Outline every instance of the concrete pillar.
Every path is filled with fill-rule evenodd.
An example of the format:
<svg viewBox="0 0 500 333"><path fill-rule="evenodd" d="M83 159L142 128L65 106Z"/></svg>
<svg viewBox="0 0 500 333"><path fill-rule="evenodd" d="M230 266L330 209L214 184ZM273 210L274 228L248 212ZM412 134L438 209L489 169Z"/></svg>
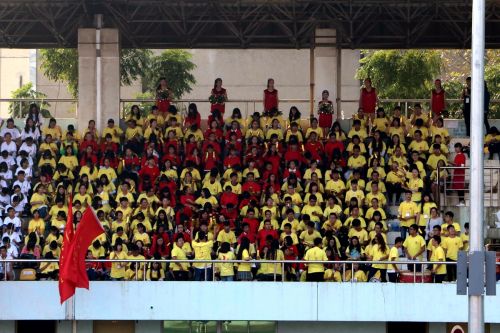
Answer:
<svg viewBox="0 0 500 333"><path fill-rule="evenodd" d="M16 321L12 320L0 320L0 332L16 332Z"/></svg>
<svg viewBox="0 0 500 333"><path fill-rule="evenodd" d="M337 54L335 45L336 41L336 29L316 29L315 34L314 65L314 72L315 84L314 88L315 108L314 113L316 117L318 116L317 111L317 104L321 97L322 91L326 89L330 94L330 99L334 102L337 97L336 83L337 77Z"/></svg>
<svg viewBox="0 0 500 333"><path fill-rule="evenodd" d="M135 326L135 333L159 333L163 332L163 321L156 321L150 320L152 321L136 321Z"/></svg>
<svg viewBox="0 0 500 333"><path fill-rule="evenodd" d="M326 89L330 92L330 98L334 103L336 115L338 113L337 104L335 101L337 97L341 98L341 113L346 118L350 118L353 114L357 112L359 95L359 80L355 79L356 71L359 67L360 54L358 50L337 49L336 43L337 39L337 33L335 29L316 29L315 36L315 41L316 47L314 51L314 73L315 83L314 92L316 103L321 97L322 91ZM337 86L340 81L340 87ZM314 114L317 115L317 109Z"/></svg>
<svg viewBox="0 0 500 333"><path fill-rule="evenodd" d="M99 130L105 127L108 119L113 118L117 124L119 119L120 95L120 53L119 34L117 29L100 29L101 81L100 79L101 95L99 102L97 91L98 87L97 76L97 57L98 53L96 41L96 29L78 29L78 36L79 76L79 92L77 117L78 121L77 125L79 129L86 127L89 120L93 119L100 126ZM97 115L98 103L101 108L101 115L99 121Z"/></svg>

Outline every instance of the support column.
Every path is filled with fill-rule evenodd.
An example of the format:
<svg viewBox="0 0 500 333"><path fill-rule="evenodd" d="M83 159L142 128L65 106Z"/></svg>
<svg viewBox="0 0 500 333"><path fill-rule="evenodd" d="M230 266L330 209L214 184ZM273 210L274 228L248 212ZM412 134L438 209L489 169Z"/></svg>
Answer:
<svg viewBox="0 0 500 333"><path fill-rule="evenodd" d="M322 91L326 89L330 94L330 100L334 102L335 108L335 113L340 118L351 118L352 114L357 112L360 85L358 80L355 79L356 72L359 67L360 52L356 50L342 49L337 45L337 32L333 29L317 29L315 33L315 50L314 54L315 70L315 86L314 93L316 101L320 99ZM341 98L341 102L335 102L337 98ZM317 116L317 109L314 114Z"/></svg>
<svg viewBox="0 0 500 333"><path fill-rule="evenodd" d="M77 120L78 118L78 129L86 128L89 120L95 120L99 130L105 127L108 119L113 118L117 124L119 119L120 97L120 58L119 33L117 29L100 29L100 49L99 51L96 42L97 29L78 29L79 90ZM98 70L98 57L100 57L100 74ZM100 106L100 116L98 117L97 111ZM97 88L100 87L100 94L98 94ZM98 84L98 74L101 76Z"/></svg>

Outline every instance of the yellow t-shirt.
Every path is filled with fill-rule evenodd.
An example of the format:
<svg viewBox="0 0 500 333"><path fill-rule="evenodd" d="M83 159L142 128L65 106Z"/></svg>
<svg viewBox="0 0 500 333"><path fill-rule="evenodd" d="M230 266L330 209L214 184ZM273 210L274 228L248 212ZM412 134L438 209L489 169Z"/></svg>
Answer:
<svg viewBox="0 0 500 333"><path fill-rule="evenodd" d="M172 248L171 256L177 260L186 260L187 258L186 253L183 248L179 248L178 246L174 245L173 250ZM177 271L181 270L181 269L177 263L172 263L170 267L173 271ZM190 265L186 262L181 262L183 263L179 263L182 268L183 271L187 271L189 266Z"/></svg>
<svg viewBox="0 0 500 333"><path fill-rule="evenodd" d="M433 250L432 253L430 260L436 262L436 261L440 261L444 262L445 260L445 254L443 248L439 246ZM441 275L446 274L447 270L446 269L446 265L442 264L437 269L438 264L433 264L433 269L437 268L436 275Z"/></svg>
<svg viewBox="0 0 500 333"><path fill-rule="evenodd" d="M399 259L399 254L398 247L397 249L394 245L390 250L388 260L391 261L398 261ZM389 265L388 269L393 272L396 270L395 267L395 265Z"/></svg>
<svg viewBox="0 0 500 333"><path fill-rule="evenodd" d="M319 238L317 237L321 238L321 234L316 230L315 231L314 229L312 234L309 234L307 230L304 230L300 235L300 240L304 242L306 246L310 247L313 246L314 242L314 239Z"/></svg>
<svg viewBox="0 0 500 333"><path fill-rule="evenodd" d="M221 243L227 242L231 244L233 244L237 242L236 236L235 235L233 231L229 231L229 233L225 232L225 230L223 230L219 232L217 236L217 241Z"/></svg>
<svg viewBox="0 0 500 333"><path fill-rule="evenodd" d="M237 268L238 270L238 272L250 272L251 270L251 266L250 262L246 262L244 263L240 263ZM249 260L250 258L250 256L248 250L244 249L242 252L242 255L241 260Z"/></svg>
<svg viewBox="0 0 500 333"><path fill-rule="evenodd" d="M375 244L372 249L371 254L372 252L372 260L377 261L387 260L387 256L389 255L389 251L390 251L387 245L386 246L385 251L381 251L383 250L379 247L379 244ZM387 264L373 264L373 268L380 269L387 269Z"/></svg>
<svg viewBox="0 0 500 333"><path fill-rule="evenodd" d="M405 227L409 227L413 224L415 223L415 216L419 211L418 207L416 203L412 201L410 202L405 201L400 204L398 211L399 216L402 217L408 218L407 220L403 221L402 219L401 224L401 225Z"/></svg>
<svg viewBox="0 0 500 333"><path fill-rule="evenodd" d="M354 156L349 157L347 165L350 169L358 169L363 167L366 166L367 162L364 156L362 155L360 155L356 157Z"/></svg>
<svg viewBox="0 0 500 333"><path fill-rule="evenodd" d="M219 271L221 276L234 276L234 268L235 264L233 263L217 263L216 266L217 267ZM235 260L236 258L233 252L230 251L226 253L219 253L218 258L218 260L222 261L231 260Z"/></svg>
<svg viewBox="0 0 500 333"><path fill-rule="evenodd" d="M326 255L325 251L318 247L313 247L307 251L304 257L305 262L306 261L326 261L329 259ZM307 267L307 272L309 273L313 273L324 272L325 269L323 264L308 264Z"/></svg>
<svg viewBox="0 0 500 333"><path fill-rule="evenodd" d="M125 262L113 262L112 265L110 274L111 278L123 278L125 277L126 269L127 266ZM123 260L127 259L127 255L125 252L121 251L118 253L113 251L110 255L110 259L119 259Z"/></svg>
<svg viewBox="0 0 500 333"><path fill-rule="evenodd" d="M408 236L405 240L403 244L403 245L407 250L410 256L413 257L420 251L422 247L425 249L425 240L419 235L415 235L417 236ZM418 255L418 260L422 260L422 254Z"/></svg>
<svg viewBox="0 0 500 333"><path fill-rule="evenodd" d="M461 238L458 236L454 236L456 237L447 237L443 239L441 243L441 247L445 250L446 250L446 258L449 259L456 261L458 256L458 251L463 247L463 243Z"/></svg>

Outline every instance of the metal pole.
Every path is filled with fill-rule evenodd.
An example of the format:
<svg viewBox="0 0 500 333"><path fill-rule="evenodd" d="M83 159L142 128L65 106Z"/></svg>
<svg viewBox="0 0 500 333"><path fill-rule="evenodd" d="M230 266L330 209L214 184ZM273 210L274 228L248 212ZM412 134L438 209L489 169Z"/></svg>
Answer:
<svg viewBox="0 0 500 333"><path fill-rule="evenodd" d="M309 103L310 101L310 117L313 117L314 113L314 99L315 79L315 61L314 54L315 54L314 50L314 46L311 46L310 51L310 98Z"/></svg>
<svg viewBox="0 0 500 333"><path fill-rule="evenodd" d="M471 136L470 140L471 154L470 181L470 197L476 200L470 200L470 252L477 251L484 251L484 241L483 222L484 218L483 185L483 178L484 174L483 163L483 121L484 115L483 111L484 97L484 69L485 25L485 0L474 0L472 7L472 58L471 119ZM473 333L484 333L484 300L482 295L478 296L469 295L469 317L468 332Z"/></svg>
<svg viewBox="0 0 500 333"><path fill-rule="evenodd" d="M103 14L97 14L96 17L96 126L99 131L101 131L102 121L102 79L101 44L101 31L103 18ZM86 124L80 124L80 126L86 126Z"/></svg>
<svg viewBox="0 0 500 333"><path fill-rule="evenodd" d="M337 37L336 36L337 42L337 47L336 68L336 96L337 100L336 103L337 115L336 119L340 121L341 110L342 88L342 49L340 43L341 42L338 42L339 37L338 34L339 34L338 30L336 31Z"/></svg>

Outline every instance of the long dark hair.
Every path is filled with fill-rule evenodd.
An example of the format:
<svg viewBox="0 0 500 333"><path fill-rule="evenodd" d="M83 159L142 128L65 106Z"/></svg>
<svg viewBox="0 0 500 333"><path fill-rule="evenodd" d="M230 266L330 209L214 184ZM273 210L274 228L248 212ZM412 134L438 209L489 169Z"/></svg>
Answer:
<svg viewBox="0 0 500 333"><path fill-rule="evenodd" d="M35 132L36 129L35 120L29 116L28 117L26 120L26 122L24 130L26 133ZM33 125L30 127L28 124L28 120L31 119L33 121Z"/></svg>
<svg viewBox="0 0 500 333"><path fill-rule="evenodd" d="M296 106L292 106L289 111L289 121L293 121L301 119L301 114L299 110ZM292 109L294 109L296 111L295 115L296 116L292 115Z"/></svg>
<svg viewBox="0 0 500 333"><path fill-rule="evenodd" d="M190 118L196 118L196 117L199 113L197 109L197 105L194 103L190 103L188 107L188 112L187 116Z"/></svg>
<svg viewBox="0 0 500 333"><path fill-rule="evenodd" d="M380 234L376 234L376 239L378 246L381 251L385 253L387 249L387 246L385 241L382 235Z"/></svg>
<svg viewBox="0 0 500 333"><path fill-rule="evenodd" d="M162 78L159 78L157 87L156 89L157 91L161 89L161 81L165 80L167 83L167 89L168 87L168 83L165 77L160 77Z"/></svg>
<svg viewBox="0 0 500 333"><path fill-rule="evenodd" d="M247 237L243 237L241 240L237 255L237 260L242 260L242 254L244 250L250 251L249 250L250 242L248 238Z"/></svg>
<svg viewBox="0 0 500 333"><path fill-rule="evenodd" d="M214 82L214 86L213 89L215 90L217 86L217 82L220 81L222 84L222 79L220 78L216 78Z"/></svg>

